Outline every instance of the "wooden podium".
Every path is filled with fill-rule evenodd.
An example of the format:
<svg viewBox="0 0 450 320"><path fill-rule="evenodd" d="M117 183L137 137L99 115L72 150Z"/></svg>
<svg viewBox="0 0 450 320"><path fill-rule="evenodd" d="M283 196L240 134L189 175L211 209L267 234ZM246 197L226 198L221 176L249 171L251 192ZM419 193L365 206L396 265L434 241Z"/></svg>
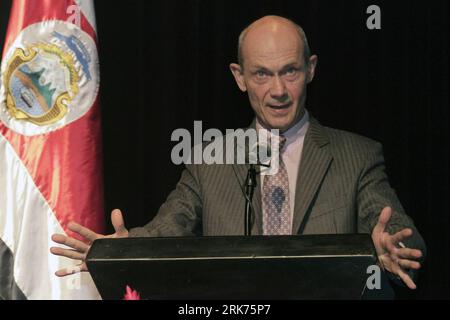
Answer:
<svg viewBox="0 0 450 320"><path fill-rule="evenodd" d="M87 256L88 268L103 299L122 299L127 285L139 292L142 299L162 300L171 299L234 299L361 299L369 275L368 266L376 264L375 250L370 236L366 234L347 235L275 236L256 236L145 238L101 239L94 242Z"/></svg>

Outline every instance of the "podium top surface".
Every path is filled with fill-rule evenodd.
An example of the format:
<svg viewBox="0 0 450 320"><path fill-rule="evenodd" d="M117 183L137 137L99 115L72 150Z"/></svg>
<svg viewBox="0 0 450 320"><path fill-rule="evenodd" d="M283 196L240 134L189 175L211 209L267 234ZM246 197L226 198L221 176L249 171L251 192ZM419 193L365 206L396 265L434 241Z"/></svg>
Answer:
<svg viewBox="0 0 450 320"><path fill-rule="evenodd" d="M112 260L128 260L195 259L245 258L296 257L357 256L374 256L373 244L369 236L365 234L344 234L342 235L319 235L297 236L257 236L245 237L241 236L211 237L183 237L149 238L100 239L95 241L87 257L87 261Z"/></svg>

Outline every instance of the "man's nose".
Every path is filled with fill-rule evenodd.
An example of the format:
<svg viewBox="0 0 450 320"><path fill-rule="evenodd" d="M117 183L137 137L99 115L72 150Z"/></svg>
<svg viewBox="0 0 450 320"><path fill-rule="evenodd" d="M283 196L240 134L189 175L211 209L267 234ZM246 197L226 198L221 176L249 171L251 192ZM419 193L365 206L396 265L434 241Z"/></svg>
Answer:
<svg viewBox="0 0 450 320"><path fill-rule="evenodd" d="M272 80L270 91L271 96L276 99L279 100L285 99L287 95L286 88L285 84L281 77L277 76L274 76Z"/></svg>

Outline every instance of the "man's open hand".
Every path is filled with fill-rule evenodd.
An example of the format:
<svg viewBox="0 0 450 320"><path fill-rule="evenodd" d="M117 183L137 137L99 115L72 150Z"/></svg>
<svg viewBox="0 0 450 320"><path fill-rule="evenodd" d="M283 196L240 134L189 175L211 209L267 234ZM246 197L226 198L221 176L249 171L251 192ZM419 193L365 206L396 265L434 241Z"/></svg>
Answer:
<svg viewBox="0 0 450 320"><path fill-rule="evenodd" d="M381 212L378 222L372 233L372 237L378 257L380 263L382 268L401 278L404 283L411 289L416 289L416 285L406 271L408 269L418 269L422 266L415 260L422 256L422 251L415 249L405 248L402 242L405 239L411 236L413 232L411 229L404 229L392 235L385 231L386 226L390 219L392 214L392 209L389 207L385 207Z"/></svg>
<svg viewBox="0 0 450 320"><path fill-rule="evenodd" d="M66 249L59 247L50 247L50 253L76 260L80 260L81 262L74 271L74 267L57 270L55 274L61 277L82 271L88 271L85 261L87 253L94 240L101 238L121 238L128 237L128 231L125 227L123 217L121 211L118 209L114 209L111 214L111 219L115 232L114 234L106 235L98 234L89 229L71 221L68 225L69 229L85 238L87 242L84 242L68 236L60 234L56 234L52 235L52 240L57 243L70 247L72 249Z"/></svg>

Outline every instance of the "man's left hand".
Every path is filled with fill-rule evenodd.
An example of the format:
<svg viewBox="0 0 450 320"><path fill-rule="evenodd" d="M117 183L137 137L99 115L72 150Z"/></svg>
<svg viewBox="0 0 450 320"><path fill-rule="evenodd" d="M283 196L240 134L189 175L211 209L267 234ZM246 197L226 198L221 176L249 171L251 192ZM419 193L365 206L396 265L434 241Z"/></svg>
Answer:
<svg viewBox="0 0 450 320"><path fill-rule="evenodd" d="M415 249L405 248L402 241L412 235L413 231L408 228L402 230L392 235L385 231L386 226L391 218L392 210L390 207L385 207L381 212L378 222L372 233L372 239L382 268L401 278L406 285L411 289L416 289L416 286L406 270L411 269L417 270L421 267L420 262L414 261L422 256L422 251Z"/></svg>

